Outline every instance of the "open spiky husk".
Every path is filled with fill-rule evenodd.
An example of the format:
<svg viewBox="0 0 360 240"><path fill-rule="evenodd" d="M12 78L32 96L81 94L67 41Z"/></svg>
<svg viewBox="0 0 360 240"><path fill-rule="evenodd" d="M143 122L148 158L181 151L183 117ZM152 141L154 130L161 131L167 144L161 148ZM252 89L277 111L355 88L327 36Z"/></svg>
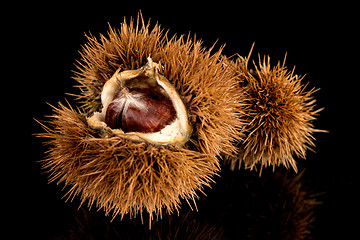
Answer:
<svg viewBox="0 0 360 240"><path fill-rule="evenodd" d="M291 167L297 172L297 166L294 156L305 158L306 150L314 146L313 139L314 141L313 132L324 132L314 128L313 123L317 115L322 109L315 109L315 100L312 94L317 90L314 88L307 91L302 83L304 77L294 74L294 69L290 72L285 65L285 58L282 64L280 62L275 66L270 66L270 57L264 57L262 60L259 55L259 64L254 63L255 71L248 69L248 58L239 58L236 64L236 70L242 79L242 86L246 92L245 102L244 100L246 114L243 117L243 121L247 123L243 131L246 135L245 139L239 143L239 154L235 157L226 159L230 162L232 170L237 166L245 165L245 168L260 169L260 174L263 167L284 165L287 168Z"/></svg>
<svg viewBox="0 0 360 240"><path fill-rule="evenodd" d="M205 186L209 186L219 167L217 156L221 154L233 154L236 150L235 142L240 140L242 124L240 119L243 93L237 89L237 77L226 57L221 55L221 49L213 54L212 49L205 49L200 42L183 36L169 38L157 24L151 31L149 24L145 25L141 17L138 17L137 22L123 23L119 31L110 27L107 38L103 35L98 39L90 35L88 44L84 45L74 78L78 82L81 93L76 95L82 104L81 111L60 104L45 128L47 132L40 135L46 138L49 146L48 156L43 162L43 168L49 172L50 179L71 187L66 198L70 199L80 194L81 201L105 210L106 214L110 214L123 216L128 213L132 216L148 212L151 220L154 216L161 216L163 210L170 212L178 208L181 200L194 201ZM190 120L194 130L189 141L181 148L132 141L90 128L86 123L85 119L101 109L101 94L104 84L117 71L138 69L146 63L149 56L163 67L160 71L175 87L187 108Z"/></svg>

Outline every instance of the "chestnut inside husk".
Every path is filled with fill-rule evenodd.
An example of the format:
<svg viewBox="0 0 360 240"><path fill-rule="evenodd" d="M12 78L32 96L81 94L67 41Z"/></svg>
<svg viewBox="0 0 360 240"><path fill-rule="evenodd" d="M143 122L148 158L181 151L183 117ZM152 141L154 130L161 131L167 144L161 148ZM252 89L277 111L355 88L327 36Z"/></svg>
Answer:
<svg viewBox="0 0 360 240"><path fill-rule="evenodd" d="M115 94L115 98L109 105L106 111L105 118L105 123L113 129L121 129L125 132L138 132L149 133L158 132L175 119L176 113L171 101L159 92L152 88L143 88L145 89L135 88L129 92L119 91ZM122 98L126 98L125 94L132 95L132 101L137 101L138 105L133 105L126 107Z"/></svg>
<svg viewBox="0 0 360 240"><path fill-rule="evenodd" d="M160 65L156 63L149 57L146 65L136 70L117 71L104 85L101 95L101 99L103 107L102 112L95 112L93 116L87 119L89 126L95 129L105 130L116 135L135 141L147 141L154 144L167 145L172 145L176 147L182 147L190 138L192 131L187 110L182 100L174 86L163 76L159 73Z"/></svg>

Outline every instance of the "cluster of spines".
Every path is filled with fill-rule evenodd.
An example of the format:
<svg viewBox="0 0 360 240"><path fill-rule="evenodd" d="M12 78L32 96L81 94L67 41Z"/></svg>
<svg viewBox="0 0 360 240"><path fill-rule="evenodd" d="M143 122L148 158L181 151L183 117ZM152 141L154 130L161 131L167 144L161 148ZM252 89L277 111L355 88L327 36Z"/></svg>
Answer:
<svg viewBox="0 0 360 240"><path fill-rule="evenodd" d="M98 208L103 208L108 215L112 210L114 216L128 214L135 215L145 210L152 215L160 215L163 208L170 212L177 209L181 198L187 200L197 198L196 190L202 192L203 187L209 185L219 169L218 157L223 156L233 167L243 165L247 168L252 168L283 165L298 170L293 155L305 157L305 150L314 144L312 133L318 131L313 127L312 122L319 111L314 109L315 101L312 96L315 90L306 91L301 78L281 64L271 67L269 58L259 59L253 70L248 69L249 58L239 57L235 62L222 55L222 48L213 54L213 48L205 49L199 41L183 36L170 38L157 24L151 31L149 23L139 23L139 17L137 22L123 23L119 31L109 27L108 37L101 35L99 39L89 35L88 42L83 48L74 79L78 82L81 93L76 95L82 103L83 113L62 105L58 108L42 136L48 139L49 147L48 156L43 165L50 175L50 181L59 181L71 186L68 199L80 194L83 203L87 199L91 207L95 202ZM137 143L114 137L103 138L95 131L89 128L84 120L85 116L100 109L102 85L118 70L137 69L144 65L148 56L162 65L161 72L177 89L189 111L189 116L194 126L194 132L186 148L178 149L160 147L145 143Z"/></svg>
<svg viewBox="0 0 360 240"><path fill-rule="evenodd" d="M248 58L239 57L235 64L235 67L241 79L241 87L245 92L244 97L245 113L242 117L245 127L242 129L245 136L244 140L238 143L238 147L239 151L237 156L228 158L232 168L243 166L247 168L260 170L265 167L274 167L283 165L287 168L292 167L297 172L297 165L294 156L305 158L307 149L314 147L314 142L313 132L324 132L314 128L313 122L318 114L322 109L315 109L315 100L312 96L317 89L306 90L307 84L303 85L302 83L304 76L299 76L294 73L294 69L290 71L285 67L285 58L283 63L278 62L276 66L271 66L269 56L261 58L259 55L259 61L257 65L254 61L254 69L248 69Z"/></svg>
<svg viewBox="0 0 360 240"><path fill-rule="evenodd" d="M43 160L43 168L47 170L50 178L50 182L55 181L71 186L66 196L68 200L72 200L75 196L80 195L82 204L87 200L90 207L95 204L98 208L103 209L107 215L112 213L114 217L118 215L123 216L128 213L132 216L139 214L145 209L150 215L150 220L154 216L161 215L161 211L165 210L170 213L178 207L180 199L189 199L194 202L198 196L196 191L202 192L205 186L210 186L213 176L219 168L219 164L213 156L187 149L178 149L167 147L157 147L144 143L136 143L115 137L105 138L99 137L95 130L90 129L74 109L60 104L60 108L55 109L56 113L45 128L46 132L38 135L49 139L47 143L50 147L47 159Z"/></svg>

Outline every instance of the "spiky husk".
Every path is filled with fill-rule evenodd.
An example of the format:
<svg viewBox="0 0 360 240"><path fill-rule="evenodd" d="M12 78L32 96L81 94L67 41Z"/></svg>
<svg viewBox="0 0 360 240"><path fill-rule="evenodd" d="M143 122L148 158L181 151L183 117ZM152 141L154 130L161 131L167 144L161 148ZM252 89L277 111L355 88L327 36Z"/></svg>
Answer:
<svg viewBox="0 0 360 240"><path fill-rule="evenodd" d="M45 128L47 132L43 134L50 148L47 159L43 160L43 165L50 175L50 181L57 181L71 187L68 193L68 200L79 194L83 204L87 199L90 206L94 204L99 208L103 208L108 215L111 211L114 216L128 214L132 215L140 214L144 211L150 213L150 218L161 215L163 210L170 212L179 207L180 199L193 200L197 197L197 193L212 182L212 178L220 168L216 156L223 154L233 154L236 150L235 142L240 140L242 123L240 119L243 93L237 89L237 76L228 63L228 59L221 55L221 49L214 54L201 46L201 42L189 38L177 37L169 38L157 24L151 31L148 24L140 23L141 17L136 22L130 21L129 25L124 21L119 31L110 27L107 37L101 35L99 39L88 35L89 41L83 48L74 78L78 81L81 92L77 97L82 103L83 113L62 105L55 109L55 113ZM184 148L174 148L133 142L117 137L104 138L101 134L89 128L84 119L100 109L102 85L119 69L123 70L136 69L144 65L148 56L163 66L161 73L175 86L187 107L194 129L191 139Z"/></svg>
<svg viewBox="0 0 360 240"><path fill-rule="evenodd" d="M302 84L303 77L294 74L294 69L290 72L284 64L285 60L282 64L278 63L275 67L270 65L270 57L259 58L258 66L254 63L255 71L248 70L248 59L240 57L235 65L238 73L242 80L241 83L246 92L245 103L244 101L246 115L243 115L243 121L247 123L244 129L246 135L245 140L239 143L239 153L237 157L228 159L231 164L231 168L239 167L243 165L247 168L256 169L260 169L260 174L263 167L284 165L287 169L291 166L297 172L297 166L294 156L305 158L306 150L314 145L313 140L314 140L313 133L321 131L314 128L312 122L316 119L317 113L323 109L315 110L315 101L312 95L317 89L305 90L306 86Z"/></svg>
<svg viewBox="0 0 360 240"><path fill-rule="evenodd" d="M208 186L212 181L212 176L218 171L219 165L214 156L187 149L178 149L167 147L159 147L144 143L136 143L116 137L105 138L99 137L98 132L90 129L84 121L82 114L69 107L60 104L60 108L54 108L56 112L45 128L46 132L39 135L48 139L47 143L50 147L47 159L43 160L43 167L49 172L50 182L57 180L57 184L62 183L71 187L66 195L69 200L80 194L82 204L87 200L90 207L95 203L96 207L105 210L106 215L112 212L114 217L119 214L122 218L128 212L132 217L145 210L150 214L150 220L154 215L159 217L164 209L169 213L179 207L180 198L194 200L198 197L196 190L202 191L204 186Z"/></svg>

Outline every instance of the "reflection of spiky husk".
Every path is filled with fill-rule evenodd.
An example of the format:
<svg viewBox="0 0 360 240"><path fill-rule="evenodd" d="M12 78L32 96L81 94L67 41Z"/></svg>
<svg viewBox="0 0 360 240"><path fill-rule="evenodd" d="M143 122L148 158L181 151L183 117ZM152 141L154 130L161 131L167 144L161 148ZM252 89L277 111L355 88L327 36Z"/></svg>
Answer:
<svg viewBox="0 0 360 240"><path fill-rule="evenodd" d="M127 240L131 239L148 240L169 239L174 240L186 240L203 239L212 240L227 239L223 234L224 230L220 227L197 218L196 214L192 211L188 210L184 211L180 210L179 214L164 215L161 220L152 223L151 229L147 229L138 219L126 219L123 221L110 221L110 219L96 212L81 208L81 211L77 211L72 215L74 219L70 225L70 229L66 233L55 238L56 240L65 239L70 239L74 240L79 239L110 239Z"/></svg>
<svg viewBox="0 0 360 240"><path fill-rule="evenodd" d="M289 72L284 65L279 63L273 67L270 64L270 57L264 58L263 60L259 59L259 64L255 66L255 71L247 70L248 59L240 58L237 63L237 70L239 75L243 78L246 91L245 103L247 106L245 111L244 120L247 124L244 130L246 136L239 146L239 155L235 158L231 158L231 164L233 169L237 165L244 164L245 168L263 167L284 165L286 167L290 166L296 171L296 162L293 157L295 155L299 157L305 158L305 152L310 146L314 146L312 134L318 130L314 128L312 122L317 114L321 110L314 110L315 106L315 101L312 95L316 90L312 89L308 91L305 90L305 86L301 84L303 77L294 74L294 70Z"/></svg>
<svg viewBox="0 0 360 240"><path fill-rule="evenodd" d="M246 186L253 194L252 198L249 202L247 219L248 225L247 239L300 239L298 240L312 239L312 231L315 218L313 209L321 203L315 197L320 194L315 194L307 189L302 178L304 171L296 175L292 176L286 171L279 171L274 174L271 172L266 176L262 180L257 193L253 193L254 183L250 183Z"/></svg>
<svg viewBox="0 0 360 240"><path fill-rule="evenodd" d="M304 170L298 174L294 172L288 171L283 167L279 167L275 173L269 168L263 170L261 177L256 172L243 169L235 172L225 168L221 173L221 178L218 179L215 189L208 192L208 198L201 200L198 206L202 216L210 221L217 226L223 226L225 236L229 236L230 239L280 239L289 240L296 239L300 240L311 239L313 229L315 225L315 209L320 203L319 198L322 194L315 191L309 181Z"/></svg>
<svg viewBox="0 0 360 240"><path fill-rule="evenodd" d="M115 217L118 213L122 216L127 213L134 215L147 211L152 219L152 215L160 216L163 208L169 212L178 208L180 199L193 200L197 197L196 191L200 191L211 182L219 167L216 156L220 154L231 154L237 150L233 143L241 138L240 130L242 125L240 121L241 93L236 88L236 76L227 63L227 59L221 55L221 50L214 54L202 47L200 42L182 37L167 38L157 24L150 32L149 25L139 24L139 17L137 22L123 23L120 30L110 28L107 39L104 35L98 40L94 37L88 37L89 41L84 47L81 53L82 59L77 63L78 71L75 78L80 84L81 94L77 96L83 101L83 108L86 113L82 113L61 105L55 112L48 126L43 127L48 131L41 136L49 139L50 148L47 159L43 163L44 168L50 173L51 181L57 180L71 186L68 196L70 200L76 195L80 195L82 202L88 199L90 207L94 202L98 208L103 208L107 214L112 211ZM149 55L163 66L162 73L176 88L188 109L188 113L194 130L189 142L182 148L173 148L169 146L159 146L147 143L137 143L117 137L105 137L87 126L84 119L100 109L102 85L118 70L137 69L145 64Z"/></svg>

